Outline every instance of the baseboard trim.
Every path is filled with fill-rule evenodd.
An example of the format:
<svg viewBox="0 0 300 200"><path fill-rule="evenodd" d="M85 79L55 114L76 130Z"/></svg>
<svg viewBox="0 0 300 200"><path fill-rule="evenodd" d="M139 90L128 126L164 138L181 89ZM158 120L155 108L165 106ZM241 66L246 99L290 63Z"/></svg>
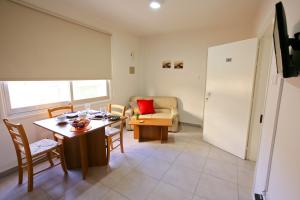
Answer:
<svg viewBox="0 0 300 200"><path fill-rule="evenodd" d="M202 125L201 124L197 124L184 122L179 122L181 126L182 125L192 126L195 127L202 128Z"/></svg>
<svg viewBox="0 0 300 200"><path fill-rule="evenodd" d="M18 171L18 167L17 166L12 168L11 168L2 172L0 172L0 178L2 178L11 174L17 171Z"/></svg>

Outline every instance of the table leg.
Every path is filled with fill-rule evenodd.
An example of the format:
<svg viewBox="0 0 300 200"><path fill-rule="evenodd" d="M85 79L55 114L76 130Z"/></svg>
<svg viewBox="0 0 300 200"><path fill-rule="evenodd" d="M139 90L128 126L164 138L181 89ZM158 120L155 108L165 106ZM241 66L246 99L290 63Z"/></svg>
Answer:
<svg viewBox="0 0 300 200"><path fill-rule="evenodd" d="M82 174L82 178L85 179L88 172L88 164L87 147L87 140L86 135L83 135L79 137L80 147L80 152L81 164Z"/></svg>
<svg viewBox="0 0 300 200"><path fill-rule="evenodd" d="M140 128L139 125L134 125L134 139L138 139L140 142L140 136L141 136L140 132Z"/></svg>
<svg viewBox="0 0 300 200"><path fill-rule="evenodd" d="M161 143L163 143L163 127L160 127L161 137Z"/></svg>
<svg viewBox="0 0 300 200"><path fill-rule="evenodd" d="M168 140L168 127L162 126L160 127L161 135L161 143L167 142Z"/></svg>

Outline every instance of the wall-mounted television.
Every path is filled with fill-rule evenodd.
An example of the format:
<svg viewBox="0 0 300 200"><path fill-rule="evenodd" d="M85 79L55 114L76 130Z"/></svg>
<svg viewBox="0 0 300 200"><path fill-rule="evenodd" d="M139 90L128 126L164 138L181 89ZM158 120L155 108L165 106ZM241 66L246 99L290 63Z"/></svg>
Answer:
<svg viewBox="0 0 300 200"><path fill-rule="evenodd" d="M277 67L277 72L282 73L284 78L300 76L300 32L296 33L293 38L289 38L284 7L281 1L275 5L276 10L274 27L274 31L273 33L275 50Z"/></svg>

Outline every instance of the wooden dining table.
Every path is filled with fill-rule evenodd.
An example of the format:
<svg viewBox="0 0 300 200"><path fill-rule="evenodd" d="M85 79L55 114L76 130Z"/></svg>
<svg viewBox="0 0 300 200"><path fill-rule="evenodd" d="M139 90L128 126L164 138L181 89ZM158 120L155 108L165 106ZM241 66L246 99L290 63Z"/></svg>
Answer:
<svg viewBox="0 0 300 200"><path fill-rule="evenodd" d="M82 178L85 179L88 173L88 167L97 166L102 166L107 165L107 156L105 138L105 127L116 123L120 122L121 119L117 121L110 121L107 119L103 119L91 120L89 126L91 126L90 130L82 131L76 131L72 130L72 126L68 123L59 126L56 118L49 118L39 121L35 121L34 124L38 126L46 129L60 135L64 138L63 142L64 152L66 163L68 169L76 169L81 168L82 172Z"/></svg>

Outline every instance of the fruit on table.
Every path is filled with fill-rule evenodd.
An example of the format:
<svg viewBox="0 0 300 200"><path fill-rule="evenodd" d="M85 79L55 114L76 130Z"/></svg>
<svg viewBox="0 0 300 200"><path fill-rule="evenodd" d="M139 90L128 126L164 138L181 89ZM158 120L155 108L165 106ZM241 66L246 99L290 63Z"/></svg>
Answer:
<svg viewBox="0 0 300 200"><path fill-rule="evenodd" d="M71 125L77 129L81 129L87 127L90 122L90 120L88 119L84 119L80 118L82 119L75 119L72 123Z"/></svg>

